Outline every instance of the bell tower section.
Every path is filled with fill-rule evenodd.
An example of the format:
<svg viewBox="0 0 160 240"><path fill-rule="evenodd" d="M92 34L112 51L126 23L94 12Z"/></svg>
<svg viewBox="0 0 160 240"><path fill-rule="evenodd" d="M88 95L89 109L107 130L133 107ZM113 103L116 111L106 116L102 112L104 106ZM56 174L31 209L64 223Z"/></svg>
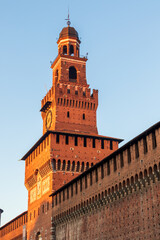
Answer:
<svg viewBox="0 0 160 240"><path fill-rule="evenodd" d="M87 57L80 57L80 42L78 34L76 30L69 24L67 27L63 28L60 34L57 42L58 46L58 55L54 61L51 66L53 73L53 83L52 87L41 102L41 110L43 122L43 135L47 130L52 130L64 132L69 132L87 134L98 134L97 128L96 117L96 112L98 105L98 90L93 90L92 94L86 79L86 67Z"/></svg>

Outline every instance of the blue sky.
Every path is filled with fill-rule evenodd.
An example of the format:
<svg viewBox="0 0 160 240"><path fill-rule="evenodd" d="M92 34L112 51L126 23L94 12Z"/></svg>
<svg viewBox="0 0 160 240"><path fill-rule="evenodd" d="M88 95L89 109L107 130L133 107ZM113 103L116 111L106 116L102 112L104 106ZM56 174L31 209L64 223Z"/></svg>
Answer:
<svg viewBox="0 0 160 240"><path fill-rule="evenodd" d="M0 164L0 206L4 211L2 218L2 225L27 209L27 192L24 186L24 162L18 161L42 135L42 123L40 111L40 102L50 87L52 82L52 73L49 62L57 56L57 46L56 41L61 30L66 25L67 9L70 8L71 25L76 28L81 39L81 54L85 55L88 51L87 74L87 79L92 89L99 89L99 106L97 115L99 134L109 136L123 138L126 142L160 120L159 107L160 97L159 93L160 83L160 0L136 0L132 1L122 0L79 1L75 0L45 1L39 0L29 1L15 0L0 0L0 107L1 111L0 126L1 137L0 142L1 149Z"/></svg>

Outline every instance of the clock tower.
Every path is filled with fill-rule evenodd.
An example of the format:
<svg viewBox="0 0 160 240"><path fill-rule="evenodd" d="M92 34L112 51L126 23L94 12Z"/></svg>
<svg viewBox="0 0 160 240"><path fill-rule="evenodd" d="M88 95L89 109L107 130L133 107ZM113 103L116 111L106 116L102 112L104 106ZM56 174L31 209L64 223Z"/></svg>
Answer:
<svg viewBox="0 0 160 240"><path fill-rule="evenodd" d="M58 55L51 65L52 70L53 74L53 86L44 98L41 103L41 110L43 122L43 134L48 130L57 130L65 132L71 132L87 134L97 134L96 117L96 112L98 104L98 91L96 90L91 91L87 83L86 76L86 67L87 57L80 57L80 40L77 32L74 28L70 26L70 22L68 22L68 26L63 28L59 35L59 38L57 42L58 46Z"/></svg>

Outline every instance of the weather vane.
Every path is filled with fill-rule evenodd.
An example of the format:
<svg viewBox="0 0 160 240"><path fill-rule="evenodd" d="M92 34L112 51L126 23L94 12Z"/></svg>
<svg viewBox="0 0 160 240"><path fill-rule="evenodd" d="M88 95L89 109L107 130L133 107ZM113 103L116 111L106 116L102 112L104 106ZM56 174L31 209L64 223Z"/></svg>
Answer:
<svg viewBox="0 0 160 240"><path fill-rule="evenodd" d="M70 22L69 9L68 7L68 18L64 20L67 20L67 25L70 26L71 22Z"/></svg>

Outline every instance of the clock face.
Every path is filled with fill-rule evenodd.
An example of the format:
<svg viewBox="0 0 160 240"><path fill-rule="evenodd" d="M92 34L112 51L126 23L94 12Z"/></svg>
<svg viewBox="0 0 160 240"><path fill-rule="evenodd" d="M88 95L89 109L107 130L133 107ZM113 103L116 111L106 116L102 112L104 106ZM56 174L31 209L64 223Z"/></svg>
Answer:
<svg viewBox="0 0 160 240"><path fill-rule="evenodd" d="M51 126L52 120L52 114L51 110L49 111L48 112L46 118L46 127L47 131Z"/></svg>

